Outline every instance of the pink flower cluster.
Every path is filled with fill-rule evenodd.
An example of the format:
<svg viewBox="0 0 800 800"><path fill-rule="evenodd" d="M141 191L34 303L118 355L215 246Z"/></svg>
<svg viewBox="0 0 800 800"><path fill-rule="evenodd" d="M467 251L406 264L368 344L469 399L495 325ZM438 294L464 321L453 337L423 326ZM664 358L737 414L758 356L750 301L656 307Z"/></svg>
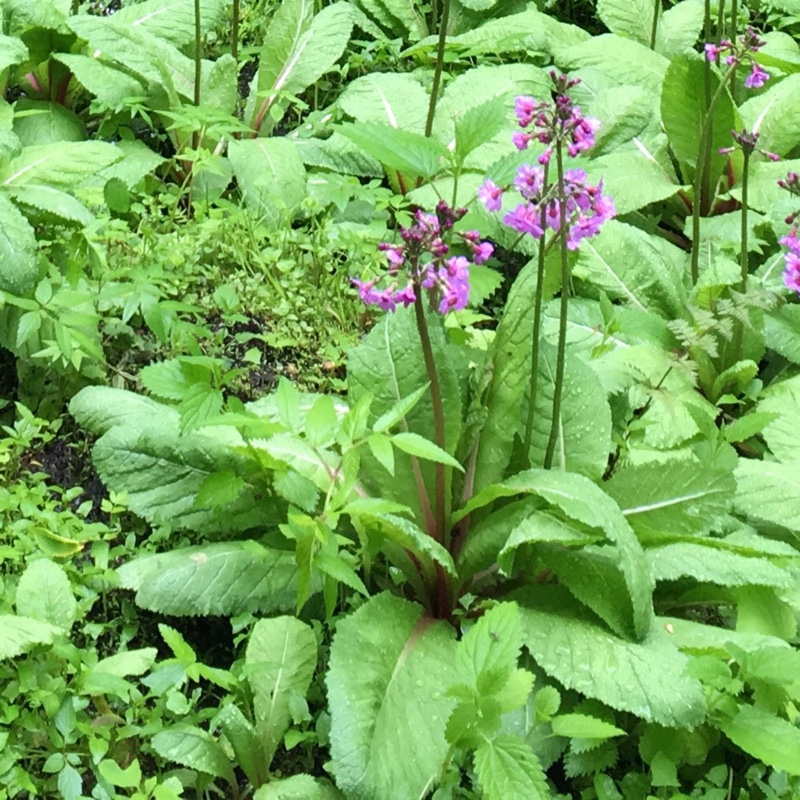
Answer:
<svg viewBox="0 0 800 800"><path fill-rule="evenodd" d="M587 184L587 174L581 169L565 170L562 188L554 184L546 185L545 167L551 159L553 147L564 146L569 156L573 157L595 145L594 135L600 124L597 120L582 117L579 106L574 106L566 92L579 81L550 73L557 91L554 103L523 96L516 99L515 112L521 128L533 126L537 133L514 134L514 145L523 150L534 139L547 146L538 160L541 166L523 164L518 170L512 186L523 200L503 217L504 224L519 232L540 239L547 228L556 233L561 229L561 197L565 198L566 243L569 250L577 249L581 240L595 236L606 221L617 215L613 201L602 192L602 182L596 186ZM508 190L487 179L478 191L478 200L491 212L501 211L503 193Z"/></svg>
<svg viewBox="0 0 800 800"><path fill-rule="evenodd" d="M785 269L783 275L784 284L790 289L800 294L800 239L797 238L797 226L793 227L788 235L781 238L780 243L788 248L788 250L785 255Z"/></svg>
<svg viewBox="0 0 800 800"><path fill-rule="evenodd" d="M368 305L376 305L384 311L394 312L398 305L408 306L415 303L419 292L424 289L432 294L441 314L465 308L469 297L470 260L462 255L450 256L450 247L444 239L452 230L454 224L466 214L466 209L451 209L444 201L440 201L434 214L417 211L412 225L399 230L403 244L381 243L378 247L386 256L389 265L386 274L370 281L351 279L364 303ZM493 245L481 240L478 230L455 233L472 253L472 264L481 265L493 254Z"/></svg>
<svg viewBox="0 0 800 800"><path fill-rule="evenodd" d="M751 72L744 81L746 88L761 88L770 77L768 73L753 59L752 54L757 52L765 43L754 28L749 26L736 45L727 39L720 40L719 46L709 42L704 45L706 57L710 62L716 62L722 54L726 53L725 62L728 66L733 66L742 62L743 58L749 58L751 65Z"/></svg>
<svg viewBox="0 0 800 800"><path fill-rule="evenodd" d="M551 76L558 92L555 102L547 101L538 101L528 96L516 97L515 112L520 128L525 129L534 126L532 131L517 132L513 134L512 141L519 151L525 150L533 139L548 146L538 158L540 164L548 164L552 155L552 143L558 140L565 142L568 154L574 158L581 152L589 149L595 145L594 134L601 124L594 118L583 117L579 106L573 105L566 91L579 82L577 79L569 80L564 76L558 76L552 71Z"/></svg>

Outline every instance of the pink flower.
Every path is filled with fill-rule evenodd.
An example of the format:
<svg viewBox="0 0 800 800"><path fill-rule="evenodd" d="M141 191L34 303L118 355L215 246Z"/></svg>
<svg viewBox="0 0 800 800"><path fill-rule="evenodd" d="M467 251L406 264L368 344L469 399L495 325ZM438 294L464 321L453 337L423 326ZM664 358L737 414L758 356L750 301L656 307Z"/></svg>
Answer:
<svg viewBox="0 0 800 800"><path fill-rule="evenodd" d="M517 96L515 103L515 114L521 127L526 127L530 124L537 109L538 105L534 98L527 96Z"/></svg>
<svg viewBox="0 0 800 800"><path fill-rule="evenodd" d="M706 57L709 62L715 62L721 52L720 48L712 43L706 43L704 46Z"/></svg>
<svg viewBox="0 0 800 800"><path fill-rule="evenodd" d="M747 88L761 88L769 78L769 74L756 62L752 60L752 71L745 80L744 83Z"/></svg>
<svg viewBox="0 0 800 800"><path fill-rule="evenodd" d="M515 132L512 136L512 142L517 149L521 151L526 150L530 142L534 137L534 135L530 133Z"/></svg>
<svg viewBox="0 0 800 800"><path fill-rule="evenodd" d="M492 255L494 251L493 245L488 242L481 242L481 243L473 245L473 260L476 265L480 265L486 262Z"/></svg>
<svg viewBox="0 0 800 800"><path fill-rule="evenodd" d="M478 199L485 207L489 211L499 211L502 205L502 199L503 190L492 181L487 179L482 185L478 192Z"/></svg>

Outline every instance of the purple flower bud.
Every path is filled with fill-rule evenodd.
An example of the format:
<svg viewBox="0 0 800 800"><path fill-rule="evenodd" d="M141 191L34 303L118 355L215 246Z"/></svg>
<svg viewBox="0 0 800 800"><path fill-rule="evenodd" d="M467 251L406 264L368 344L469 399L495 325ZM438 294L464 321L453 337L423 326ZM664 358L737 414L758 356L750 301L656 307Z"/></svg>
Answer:
<svg viewBox="0 0 800 800"><path fill-rule="evenodd" d="M704 46L706 57L709 62L715 62L721 52L720 48L712 43L706 43Z"/></svg>

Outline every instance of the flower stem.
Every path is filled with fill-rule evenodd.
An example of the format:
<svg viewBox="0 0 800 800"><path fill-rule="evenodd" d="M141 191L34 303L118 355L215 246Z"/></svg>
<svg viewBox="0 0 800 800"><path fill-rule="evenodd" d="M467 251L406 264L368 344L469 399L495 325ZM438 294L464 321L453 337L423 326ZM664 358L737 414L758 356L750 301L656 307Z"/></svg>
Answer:
<svg viewBox="0 0 800 800"><path fill-rule="evenodd" d="M561 265L561 287L559 333L558 337L551 427L543 467L550 470L560 427L559 425L565 366L567 321L569 292L569 272L566 229L567 223L566 199L564 185L563 154L563 145L559 139L556 147L557 169L558 174L559 220Z"/></svg>
<svg viewBox="0 0 800 800"><path fill-rule="evenodd" d="M704 179L710 171L704 156L710 145L713 115L717 104L725 89L735 68L735 62L726 71L716 91L709 104L702 128L696 169L693 183L692 226L691 277L693 285L697 283L699 272L700 224L701 206L701 193Z"/></svg>
<svg viewBox="0 0 800 800"><path fill-rule="evenodd" d="M446 450L445 425L441 389L425 315L421 288L417 288L414 306L416 322L422 348L425 365L430 384L433 412L435 442L440 449ZM446 466L439 462L435 462L435 492L436 540L449 548L449 533L446 529L447 510L446 503Z"/></svg>
<svg viewBox="0 0 800 800"><path fill-rule="evenodd" d="M711 112L711 63L705 57L703 61L704 69L704 95L706 114L704 122L710 120L711 127L705 147L701 148L698 158L698 165L702 160L703 166L703 178L700 185L700 192L695 198L695 203L699 201L701 208L701 213L707 214L711 204L710 167L709 169L711 154L710 148L713 128L713 118ZM707 42L711 41L711 13L710 0L704 0L704 40Z"/></svg>
<svg viewBox="0 0 800 800"><path fill-rule="evenodd" d="M237 75L238 73L238 58L239 36L240 8L240 0L233 0L232 13L232 34L231 53L233 57L237 62Z"/></svg>
<svg viewBox="0 0 800 800"><path fill-rule="evenodd" d="M444 54L449 20L450 4L450 0L442 0L441 16L439 20L439 34L436 61L434 69L434 74L425 128L425 136L430 138L433 125L443 69L444 59Z"/></svg>
<svg viewBox="0 0 800 800"><path fill-rule="evenodd" d="M741 212L741 248L740 259L741 277L740 290L743 294L746 290L749 271L748 230L748 214L749 200L748 196L749 188L749 167L751 154L747 148L743 148L742 196L741 203L742 207Z"/></svg>
<svg viewBox="0 0 800 800"><path fill-rule="evenodd" d="M195 48L194 57L194 82L193 103L196 107L200 105L201 99L201 79L202 75L201 70L202 65L201 60L201 15L200 0L194 0L194 44ZM193 148L196 150L199 146L200 131L193 132Z"/></svg>
<svg viewBox="0 0 800 800"><path fill-rule="evenodd" d="M652 24L650 36L650 49L654 51L657 37L658 23L661 10L661 0L654 0L653 5L653 11Z"/></svg>
<svg viewBox="0 0 800 800"><path fill-rule="evenodd" d="M538 374L543 296L546 248L545 238L547 203L542 202L541 221L542 235L539 241L537 269L537 280L534 299L534 313L532 327L530 380L528 405L523 448L524 456L530 468L530 454L537 393ZM543 172L542 198L546 197L548 190L548 178L549 164L545 164Z"/></svg>

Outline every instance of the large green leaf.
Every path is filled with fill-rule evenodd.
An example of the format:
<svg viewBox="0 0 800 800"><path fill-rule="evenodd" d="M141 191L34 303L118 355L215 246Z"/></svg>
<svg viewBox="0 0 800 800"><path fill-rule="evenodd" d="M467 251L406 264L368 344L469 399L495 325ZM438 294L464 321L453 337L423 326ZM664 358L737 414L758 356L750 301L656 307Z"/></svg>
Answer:
<svg viewBox="0 0 800 800"><path fill-rule="evenodd" d="M513 598L519 603L526 630L526 647L541 668L568 688L599 700L616 709L630 712L646 720L672 727L694 727L704 720L706 708L705 696L701 682L684 674L689 660L675 648L665 631L654 628L642 642L636 643L617 638L601 625L559 586L530 588L514 593Z"/></svg>
<svg viewBox="0 0 800 800"><path fill-rule="evenodd" d="M58 144L69 142L83 142L86 138L86 127L84 121L73 111L58 103L48 101L19 99L15 105L14 131L24 147Z"/></svg>
<svg viewBox="0 0 800 800"><path fill-rule="evenodd" d="M673 151L680 162L687 167L684 178L688 179L693 176L697 162L702 126L706 116L706 106L704 85L707 62L699 54L687 54L673 58L665 76L661 96L661 118ZM719 148L731 146L731 131L736 125L736 113L733 101L726 90L721 94L714 111L712 136L710 146L711 159L708 177L713 187L725 164L726 158L719 154ZM720 77L712 70L710 86L713 96L720 83Z"/></svg>
<svg viewBox="0 0 800 800"><path fill-rule="evenodd" d="M280 223L282 211L292 216L306 195L306 170L299 153L292 141L286 138L270 138L230 141L228 154L246 205L265 217L272 224Z"/></svg>
<svg viewBox="0 0 800 800"><path fill-rule="evenodd" d="M581 475L553 470L533 469L518 474L501 484L487 487L481 495L477 495L459 514L463 514L471 507L479 507L494 498L512 496L519 494L534 494L559 509L569 518L587 526L601 530L610 542L616 545L619 568L624 576L631 603L632 628L635 635L641 637L650 629L652 618L652 581L642 548L615 502L599 487ZM535 542L531 532L537 527L535 518L531 527L519 522L514 528L503 551L506 555L520 545ZM577 537L573 538L571 532L561 530L559 534L561 542L580 542ZM558 537L550 537L548 541L559 541Z"/></svg>
<svg viewBox="0 0 800 800"><path fill-rule="evenodd" d="M346 114L359 122L380 122L393 127L420 133L424 131L429 96L418 81L408 74L380 73L372 73L356 79L347 85L338 102Z"/></svg>
<svg viewBox="0 0 800 800"><path fill-rule="evenodd" d="M689 542L670 544L646 550L646 554L656 581L677 580L684 577L690 577L702 582L707 582L725 586L763 585L788 588L791 584L791 575L787 570L776 565L762 557L749 557L707 546L700 540L695 543Z"/></svg>
<svg viewBox="0 0 800 800"><path fill-rule="evenodd" d="M339 133L334 133L326 139L312 138L298 138L295 143L302 160L306 165L319 167L346 175L370 177L383 177L384 171L380 163L366 154L356 145Z"/></svg>
<svg viewBox="0 0 800 800"><path fill-rule="evenodd" d="M0 34L0 74L9 67L26 61L28 57L28 50L24 43L20 39Z"/></svg>
<svg viewBox="0 0 800 800"><path fill-rule="evenodd" d="M787 77L772 85L768 85L767 89L743 103L739 110L744 124L751 131L757 124L760 137L759 145L782 156L788 153L800 142L800 75L796 74Z"/></svg>
<svg viewBox="0 0 800 800"><path fill-rule="evenodd" d="M104 386L85 387L70 400L69 411L79 424L96 436L100 436L116 425L129 425L135 428L144 428L155 416L178 426L179 414L177 410L138 393Z"/></svg>
<svg viewBox="0 0 800 800"><path fill-rule="evenodd" d="M612 88L599 92L593 99L588 111L591 116L601 121L601 126L595 136L596 143L592 151L593 156L598 156L605 152L611 152L640 134L651 122L654 109L654 100L639 86L621 86Z"/></svg>
<svg viewBox="0 0 800 800"><path fill-rule="evenodd" d="M491 740L485 739L475 752L474 759L476 773L486 800L545 800L551 796L543 770L529 745L519 737L508 735L501 735Z"/></svg>
<svg viewBox="0 0 800 800"><path fill-rule="evenodd" d="M564 49L557 53L557 64L563 69L570 71L588 68L592 68L605 77L611 85L636 85L652 92L658 91L669 63L665 58L639 43L613 34L606 34L593 37L587 41Z"/></svg>
<svg viewBox="0 0 800 800"><path fill-rule="evenodd" d="M735 473L738 489L734 502L734 507L738 512L758 520L764 520L787 528L800 534L800 461L788 464L766 461L741 459Z"/></svg>
<svg viewBox="0 0 800 800"><path fill-rule="evenodd" d="M587 171L591 178L598 181L602 178L605 192L613 199L618 215L627 214L642 208L650 204L663 201L675 195L681 187L666 168L642 144L641 148L606 153L587 163Z"/></svg>
<svg viewBox="0 0 800 800"><path fill-rule="evenodd" d="M656 51L668 58L684 53L692 48L696 42L703 26L704 10L702 0L681 0L663 13L659 22L656 40Z"/></svg>
<svg viewBox="0 0 800 800"><path fill-rule="evenodd" d="M20 615L45 622L64 630L69 630L74 622L77 611L77 603L73 595L69 579L63 569L55 563L46 559L40 559L29 564L19 580L17 588L16 603L17 611Z"/></svg>
<svg viewBox="0 0 800 800"><path fill-rule="evenodd" d="M80 54L58 53L53 57L70 69L78 82L101 102L113 108L117 107L127 99L146 96L147 92L143 83L136 78L121 71L97 58Z"/></svg>
<svg viewBox="0 0 800 800"><path fill-rule="evenodd" d="M296 598L296 562L293 552L266 549L252 542L231 542L186 548L159 554L138 557L118 569L121 587L136 591L136 602L143 608L177 616L220 615L237 615L243 613L286 611L294 607Z"/></svg>
<svg viewBox="0 0 800 800"><path fill-rule="evenodd" d="M800 378L795 377L773 385L758 405L758 411L774 415L774 419L767 424L763 431L763 436L774 456L785 463L800 462L800 440L797 433L800 428Z"/></svg>
<svg viewBox="0 0 800 800"><path fill-rule="evenodd" d="M758 707L743 705L732 719L725 719L718 725L728 738L748 753L774 769L785 771L792 775L800 775L800 730L790 722Z"/></svg>
<svg viewBox="0 0 800 800"><path fill-rule="evenodd" d="M142 31L165 40L177 46L181 47L194 41L195 31L195 0L145 0L145 2L124 6L113 15L113 21L118 25L128 26L132 29ZM226 0L199 0L200 24L201 35L205 34L219 23L226 4Z"/></svg>
<svg viewBox="0 0 800 800"><path fill-rule="evenodd" d="M363 341L348 353L348 377L350 396L353 405L367 393L374 396L370 411L376 418L392 409L401 401L428 383L428 379L413 310L408 308L386 316L374 327ZM440 317L430 314L427 320L445 409L445 430L446 450L452 454L455 450L461 431L461 399L457 368L459 353L446 340ZM413 508L419 521L423 517L413 473L412 459L404 453L396 452L394 478L366 453L362 458L374 467L369 470L369 483L379 488L381 496L403 503ZM432 402L428 391L406 417L407 430L434 441ZM432 487L433 465L422 460L418 466L428 485Z"/></svg>
<svg viewBox="0 0 800 800"><path fill-rule="evenodd" d="M415 800L425 795L438 778L448 748L445 733L446 722L456 702L445 695L457 677L455 670L457 645L452 627L424 616L420 607L386 593L371 599L355 613L339 621L331 648L330 665L326 680L331 718L331 745L332 767L338 785L349 797L369 799L391 797L395 800Z"/></svg>
<svg viewBox="0 0 800 800"><path fill-rule="evenodd" d="M597 14L610 31L645 45L649 47L655 7L661 17L661 4L656 5L650 0L598 0L597 7Z"/></svg>
<svg viewBox="0 0 800 800"><path fill-rule="evenodd" d="M7 187L42 185L69 191L74 191L83 181L104 168L123 158L124 153L111 144L99 141L88 141L38 145L24 148L21 153L0 171L0 185Z"/></svg>
<svg viewBox="0 0 800 800"><path fill-rule="evenodd" d="M486 417L480 435L474 477L475 492L502 479L511 459L514 439L522 423L520 410L529 380L531 360L531 336L537 269L535 262L530 262L520 273L512 287L490 352L492 372L485 399Z"/></svg>
<svg viewBox="0 0 800 800"><path fill-rule="evenodd" d="M636 227L614 220L604 225L601 235L581 244L578 260L573 270L576 277L607 293L612 298L622 300L640 310L660 312L669 317L680 314L685 305L686 295L682 285L683 275L683 264L674 246Z"/></svg>
<svg viewBox="0 0 800 800"><path fill-rule="evenodd" d="M62 629L44 621L21 616L7 614L0 616L0 659L15 658L38 644L50 644L56 636L62 633Z"/></svg>
<svg viewBox="0 0 800 800"><path fill-rule="evenodd" d="M248 643L245 658L246 674L252 690L256 722L266 751L266 760L269 764L291 721L291 704L294 696L305 697L316 667L317 657L317 644L312 630L304 623L293 617L283 616L275 618L259 620L253 628Z"/></svg>
<svg viewBox="0 0 800 800"><path fill-rule="evenodd" d="M0 193L0 290L19 295L27 294L33 287L38 276L38 265L36 257L36 240L34 230L25 218L4 193Z"/></svg>
<svg viewBox="0 0 800 800"><path fill-rule="evenodd" d="M556 426L557 432L553 467L578 473L597 479L601 477L606 466L611 448L611 412L605 392L593 370L578 357L567 352L560 411ZM553 405L556 365L556 348L544 342L540 352L538 385L529 463L533 465L543 464L553 419ZM529 399L527 395L521 409L521 419L526 420Z"/></svg>
<svg viewBox="0 0 800 800"><path fill-rule="evenodd" d="M314 17L314 3L309 0L288 0L279 5L268 27L259 61L259 69L253 85L255 100L248 108L248 118L255 129L266 130L267 112L282 92L298 95L330 70L343 53L351 34L354 18L350 5L341 1L327 6Z"/></svg>
<svg viewBox="0 0 800 800"><path fill-rule="evenodd" d="M617 470L612 478L604 484L604 489L615 499L631 526L638 534L657 533L666 534L697 533L707 531L717 518L727 513L730 508L736 488L736 482L731 472L693 461L672 461L665 464L629 465Z"/></svg>

